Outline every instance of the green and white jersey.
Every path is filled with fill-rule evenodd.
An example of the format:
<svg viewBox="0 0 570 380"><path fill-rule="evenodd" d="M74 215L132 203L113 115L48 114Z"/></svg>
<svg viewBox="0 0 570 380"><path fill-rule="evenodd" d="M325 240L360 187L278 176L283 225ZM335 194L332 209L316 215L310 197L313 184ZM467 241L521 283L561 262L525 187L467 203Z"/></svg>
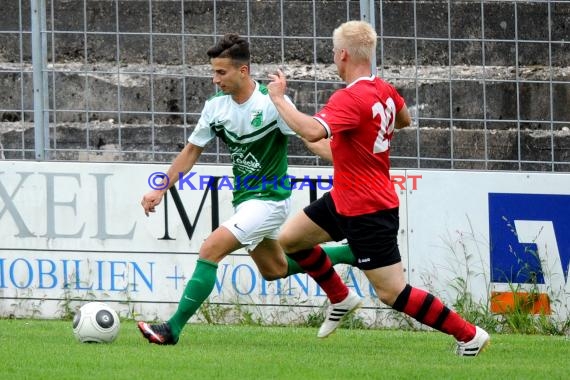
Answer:
<svg viewBox="0 0 570 380"><path fill-rule="evenodd" d="M288 135L296 134L284 122L269 97L267 88L256 81L256 87L251 97L243 104L236 103L230 95L226 95L220 92L206 101L196 128L188 139L191 144L203 147L216 136L226 143L230 151L234 177L233 190L233 206L250 199L283 200L291 196L291 181L287 175L287 157Z"/></svg>

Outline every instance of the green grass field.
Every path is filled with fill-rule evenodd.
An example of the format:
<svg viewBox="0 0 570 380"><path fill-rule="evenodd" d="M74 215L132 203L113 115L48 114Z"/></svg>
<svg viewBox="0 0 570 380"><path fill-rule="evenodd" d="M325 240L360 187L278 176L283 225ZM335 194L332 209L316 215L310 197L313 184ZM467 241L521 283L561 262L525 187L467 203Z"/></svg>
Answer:
<svg viewBox="0 0 570 380"><path fill-rule="evenodd" d="M316 328L247 326L239 325L188 325L177 346L163 346L149 345L140 335L133 321L123 321L119 337L112 344L83 344L75 341L69 321L23 320L1 319L0 324L0 379L283 379L570 379L570 340L560 336L514 335L493 335L490 347L480 356L473 358L456 357L453 353L453 338L437 332L421 332L386 330L353 330L341 329L325 340L316 339Z"/></svg>

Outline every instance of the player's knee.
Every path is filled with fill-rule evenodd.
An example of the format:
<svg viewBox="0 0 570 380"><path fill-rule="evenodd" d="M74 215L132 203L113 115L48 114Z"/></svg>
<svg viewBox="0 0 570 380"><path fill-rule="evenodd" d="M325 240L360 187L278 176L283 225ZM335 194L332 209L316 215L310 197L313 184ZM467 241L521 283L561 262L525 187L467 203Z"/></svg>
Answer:
<svg viewBox="0 0 570 380"><path fill-rule="evenodd" d="M298 241L292 234L285 230L284 230L282 231L281 231L278 237L279 244L280 244L284 251L288 253L292 253L296 252L300 250Z"/></svg>
<svg viewBox="0 0 570 380"><path fill-rule="evenodd" d="M284 270L270 270L272 271L264 270L260 270L260 273L262 277L265 281L272 281L280 279L285 278L287 274L287 270L286 269Z"/></svg>

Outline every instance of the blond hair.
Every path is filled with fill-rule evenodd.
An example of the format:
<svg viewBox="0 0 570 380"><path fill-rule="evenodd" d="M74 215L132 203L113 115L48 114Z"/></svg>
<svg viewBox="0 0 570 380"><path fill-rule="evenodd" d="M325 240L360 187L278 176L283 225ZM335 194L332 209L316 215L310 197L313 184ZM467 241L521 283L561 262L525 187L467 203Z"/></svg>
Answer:
<svg viewBox="0 0 570 380"><path fill-rule="evenodd" d="M335 48L341 49L345 49L354 60L361 61L371 61L373 53L375 52L377 35L375 31L370 24L364 21L349 21L342 24L333 31L333 44Z"/></svg>

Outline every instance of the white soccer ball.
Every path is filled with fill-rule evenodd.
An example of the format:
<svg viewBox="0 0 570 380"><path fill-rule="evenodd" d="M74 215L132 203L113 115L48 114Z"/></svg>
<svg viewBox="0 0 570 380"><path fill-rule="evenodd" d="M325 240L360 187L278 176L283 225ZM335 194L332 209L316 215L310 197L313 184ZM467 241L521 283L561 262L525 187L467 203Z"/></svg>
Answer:
<svg viewBox="0 0 570 380"><path fill-rule="evenodd" d="M75 315L73 319L73 332L77 340L84 343L110 343L114 341L119 333L120 325L120 321L116 312L106 304L101 302L89 302L81 307Z"/></svg>

